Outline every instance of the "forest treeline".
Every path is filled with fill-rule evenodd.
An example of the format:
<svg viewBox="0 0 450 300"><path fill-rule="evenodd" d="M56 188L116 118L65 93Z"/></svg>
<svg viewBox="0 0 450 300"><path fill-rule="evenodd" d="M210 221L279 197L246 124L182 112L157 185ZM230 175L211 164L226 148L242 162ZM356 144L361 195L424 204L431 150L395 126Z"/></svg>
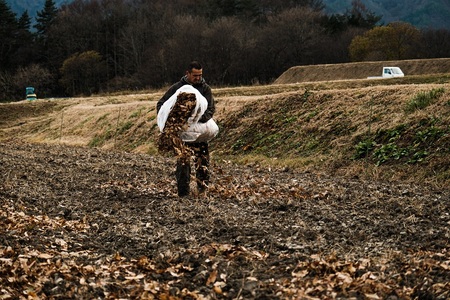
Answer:
<svg viewBox="0 0 450 300"><path fill-rule="evenodd" d="M356 61L450 57L450 32L445 29L418 29L407 23L380 24L381 17L366 9L360 0L354 0L351 7L343 14L325 14L322 0L76 0L57 8L53 0L47 0L33 23L26 10L20 17L13 13L4 0L0 0L0 101L24 100L25 86L34 86L39 97L73 96L133 89L157 88L179 80L190 60L200 60L205 67L204 74L209 83L215 85L245 85L271 82L291 66Z"/></svg>

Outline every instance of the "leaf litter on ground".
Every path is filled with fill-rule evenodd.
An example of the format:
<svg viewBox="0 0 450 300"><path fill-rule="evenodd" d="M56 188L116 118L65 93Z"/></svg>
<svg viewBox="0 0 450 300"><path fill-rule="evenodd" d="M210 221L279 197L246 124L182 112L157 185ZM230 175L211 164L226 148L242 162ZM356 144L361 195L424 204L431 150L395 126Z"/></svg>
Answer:
<svg viewBox="0 0 450 300"><path fill-rule="evenodd" d="M80 298L207 299L257 299L261 298L282 299L290 298L313 299L333 298L396 299L430 298L445 299L449 297L450 257L448 250L450 215L449 193L407 184L351 180L286 170L268 169L253 165L240 166L225 162L214 162L212 168L214 178L210 192L206 197L177 198L172 174L174 159L77 147L7 143L1 145L2 151L0 162L4 171L4 180L0 188L0 299Z"/></svg>

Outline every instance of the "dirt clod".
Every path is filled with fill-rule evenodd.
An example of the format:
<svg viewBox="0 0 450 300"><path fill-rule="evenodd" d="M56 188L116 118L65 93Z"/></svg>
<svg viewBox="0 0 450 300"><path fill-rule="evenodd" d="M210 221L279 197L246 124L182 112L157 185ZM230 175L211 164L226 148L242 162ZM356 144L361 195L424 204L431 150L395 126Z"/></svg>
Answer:
<svg viewBox="0 0 450 300"><path fill-rule="evenodd" d="M2 143L0 159L2 181L0 185L0 293L3 298L38 298L69 299L73 298L214 299L321 299L325 298L390 299L411 299L416 298L445 299L450 296L449 277L450 193L410 184L354 180L281 170L267 169L253 165L241 166L212 159L212 182L208 195L178 199L173 174L173 158L55 145Z"/></svg>

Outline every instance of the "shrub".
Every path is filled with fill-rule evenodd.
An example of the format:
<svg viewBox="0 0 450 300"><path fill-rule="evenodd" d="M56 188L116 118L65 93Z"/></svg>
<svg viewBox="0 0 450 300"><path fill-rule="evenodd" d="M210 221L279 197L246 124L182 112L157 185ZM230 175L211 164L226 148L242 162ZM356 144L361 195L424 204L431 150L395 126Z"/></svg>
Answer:
<svg viewBox="0 0 450 300"><path fill-rule="evenodd" d="M52 89L52 85L54 84L54 77L49 70L36 64L34 64L24 68L19 68L16 72L13 78L14 84L21 98L19 99L25 99L25 89L27 86L31 86L35 88L36 93L38 97L43 98L49 95Z"/></svg>
<svg viewBox="0 0 450 300"><path fill-rule="evenodd" d="M365 157L367 157L370 152L375 148L376 144L373 140L369 139L367 139L360 142L355 146L355 150L356 152L353 157L353 159L359 159Z"/></svg>
<svg viewBox="0 0 450 300"><path fill-rule="evenodd" d="M65 60L60 70L62 75L60 82L61 84L69 95L80 95L78 94L90 95L100 90L100 86L106 81L106 63L100 54L94 51L87 51L82 53L77 53Z"/></svg>

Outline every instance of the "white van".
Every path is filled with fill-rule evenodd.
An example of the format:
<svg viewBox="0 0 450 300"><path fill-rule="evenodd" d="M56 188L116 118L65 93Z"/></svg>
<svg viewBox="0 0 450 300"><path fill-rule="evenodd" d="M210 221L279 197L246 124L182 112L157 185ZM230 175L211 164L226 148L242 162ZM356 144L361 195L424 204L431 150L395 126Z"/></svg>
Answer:
<svg viewBox="0 0 450 300"><path fill-rule="evenodd" d="M402 71L399 67L383 67L382 74L382 76L377 76L367 77L369 79L390 78L399 77L404 77L404 73Z"/></svg>

